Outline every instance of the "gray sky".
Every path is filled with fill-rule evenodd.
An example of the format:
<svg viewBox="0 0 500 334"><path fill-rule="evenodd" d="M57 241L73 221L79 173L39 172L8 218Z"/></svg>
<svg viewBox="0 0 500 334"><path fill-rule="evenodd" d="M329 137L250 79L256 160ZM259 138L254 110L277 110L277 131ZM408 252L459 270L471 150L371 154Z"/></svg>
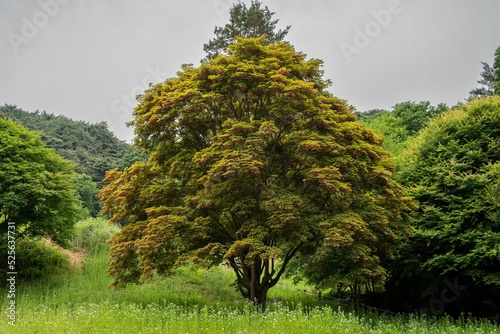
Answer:
<svg viewBox="0 0 500 334"><path fill-rule="evenodd" d="M232 0L186 0L180 1L142 0L0 0L0 104L14 104L27 111L40 110L94 123L105 121L120 139L131 141L134 131L124 126L131 118L135 95L141 93L150 82L155 83L176 75L183 63L193 63L196 67L204 56L203 44L213 37L213 28L227 23ZM309 57L324 59L325 78L333 80L331 92L341 98L346 99L360 111L378 108L389 109L398 102L409 101L454 104L466 98L470 90L478 86L483 60L492 65L494 51L500 44L500 0L262 0L280 21L280 26L293 25L286 39Z"/></svg>

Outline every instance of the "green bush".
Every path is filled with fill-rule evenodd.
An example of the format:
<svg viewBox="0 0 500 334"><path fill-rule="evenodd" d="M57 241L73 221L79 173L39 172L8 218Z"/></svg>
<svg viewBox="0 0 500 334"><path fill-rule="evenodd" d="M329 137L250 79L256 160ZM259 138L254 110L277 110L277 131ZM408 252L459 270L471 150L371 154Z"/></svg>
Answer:
<svg viewBox="0 0 500 334"><path fill-rule="evenodd" d="M73 245L76 249L92 253L97 253L109 250L109 246L106 242L111 236L114 233L120 229L114 225L110 225L104 218L89 218L79 222L75 226L75 235Z"/></svg>
<svg viewBox="0 0 500 334"><path fill-rule="evenodd" d="M16 241L15 266L15 270L17 273L17 279L23 281L32 281L54 275L59 275L69 271L70 265L69 256L60 252L58 249L50 245L45 241L37 239L21 239ZM7 269L3 265L0 269L0 277L6 277ZM2 280L2 284L6 284Z"/></svg>

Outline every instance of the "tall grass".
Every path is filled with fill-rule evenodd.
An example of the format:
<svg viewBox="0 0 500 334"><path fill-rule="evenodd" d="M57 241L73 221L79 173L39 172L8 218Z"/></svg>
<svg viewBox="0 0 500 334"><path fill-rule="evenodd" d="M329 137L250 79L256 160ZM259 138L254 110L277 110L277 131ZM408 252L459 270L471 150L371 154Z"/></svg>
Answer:
<svg viewBox="0 0 500 334"><path fill-rule="evenodd" d="M75 226L75 236L73 242L73 247L77 249L92 253L106 252L109 248L105 241L109 239L111 235L119 230L117 226L108 224L106 220L102 218L90 218L79 222Z"/></svg>
<svg viewBox="0 0 500 334"><path fill-rule="evenodd" d="M144 305L133 303L114 303L107 301L100 303L78 303L58 306L43 304L33 307L23 307L19 314L16 327L8 328L5 324L0 324L1 333L159 333L329 333L459 333L500 333L499 328L484 321L456 321L446 318L433 322L413 317L409 318L395 317L361 318L349 313L327 307L309 308L306 313L299 309L291 309L275 303L264 315L249 305L223 306L191 307L166 302Z"/></svg>
<svg viewBox="0 0 500 334"><path fill-rule="evenodd" d="M121 291L107 289L112 280L106 275L108 250L103 240L104 232L98 230L108 228L104 221L96 220L82 225L78 247L86 251L86 259L83 268L76 268L65 276L52 276L31 284L19 284L18 289L16 326L10 326L5 316L0 321L0 333L224 333L420 333L500 333L500 328L485 321L441 319L437 320L427 320L416 317L388 316L371 313L356 314L318 300L313 296L297 291L307 289L305 285L297 287L287 279L270 291L268 310L263 314L244 301L231 285L234 279L230 269L222 266L207 270L192 266L180 267L172 276L165 278L156 277L145 285L132 285ZM7 298L1 298L0 305L3 311L7 308Z"/></svg>

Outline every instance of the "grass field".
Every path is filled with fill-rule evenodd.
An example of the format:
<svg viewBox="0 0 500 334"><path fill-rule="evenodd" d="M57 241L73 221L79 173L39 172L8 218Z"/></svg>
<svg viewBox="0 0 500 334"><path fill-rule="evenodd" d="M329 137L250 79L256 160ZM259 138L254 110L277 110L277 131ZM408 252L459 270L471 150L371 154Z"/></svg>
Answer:
<svg viewBox="0 0 500 334"><path fill-rule="evenodd" d="M16 312L15 326L9 325L7 316L8 298L2 298L1 305L3 316L0 322L0 333L208 333L420 333L500 333L500 327L486 321L442 319L423 319L416 316L396 316L382 315L370 312L355 313L303 293L307 286L295 286L287 279L270 291L268 310L264 315L243 301L241 297L230 285L234 281L228 268L222 267L205 270L192 266L180 268L171 277L154 280L148 284L131 286L121 291L111 291L107 287L111 280L106 276L107 254L105 247L98 247L99 251L88 252L83 267L64 276L52 277L30 284L20 282L17 287Z"/></svg>

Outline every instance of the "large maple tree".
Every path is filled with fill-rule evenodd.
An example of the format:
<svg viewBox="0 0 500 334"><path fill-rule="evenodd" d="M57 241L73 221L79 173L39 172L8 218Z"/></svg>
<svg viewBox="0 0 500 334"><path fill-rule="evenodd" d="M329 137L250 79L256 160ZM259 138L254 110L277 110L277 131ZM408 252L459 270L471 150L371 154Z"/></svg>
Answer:
<svg viewBox="0 0 500 334"><path fill-rule="evenodd" d="M393 165L388 154L380 147L382 139L357 121L349 105L325 91L330 82L322 79L321 60L309 59L287 43L265 44L262 38L240 39L230 47L227 55L220 55L196 68L186 64L176 77L151 87L146 91L134 112L135 144L149 155L149 161L137 163L121 172L117 170L109 172L106 179L108 183L100 195L104 203L103 213L108 214L112 222L123 224L123 229L111 239L110 273L118 286L149 277L154 269L160 274L168 273L174 266L193 261L207 265L228 264L234 271L238 288L244 297L259 304L264 310L268 290L277 283L293 257L306 250L319 263L339 251L355 263L358 279L383 281L383 275L372 275L373 271L380 273L380 257L390 255L393 242L409 231L406 215L409 203L400 186L392 179ZM337 268L326 268L333 275Z"/></svg>

